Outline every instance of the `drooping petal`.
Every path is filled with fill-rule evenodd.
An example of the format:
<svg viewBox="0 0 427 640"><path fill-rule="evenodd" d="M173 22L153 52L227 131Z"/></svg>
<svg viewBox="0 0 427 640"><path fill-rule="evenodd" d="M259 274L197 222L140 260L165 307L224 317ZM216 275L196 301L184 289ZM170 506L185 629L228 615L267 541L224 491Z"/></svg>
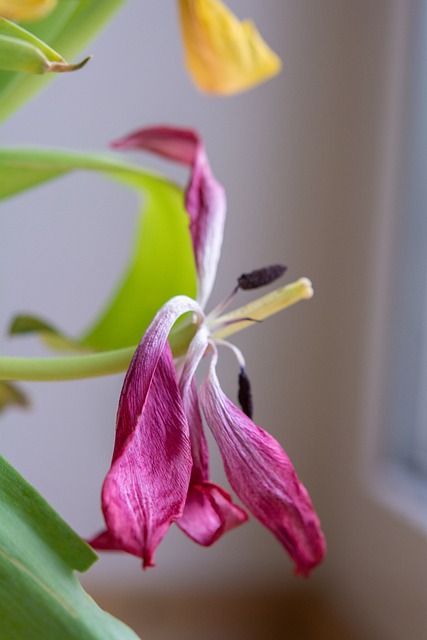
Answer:
<svg viewBox="0 0 427 640"><path fill-rule="evenodd" d="M191 538L196 542L204 546L210 546L224 534L247 520L247 514L237 505L233 504L230 494L220 487L209 481L209 464L208 449L199 408L195 384L192 383L184 401L185 410L189 423L192 458L193 464L187 498L183 514L177 521L177 525Z"/></svg>
<svg viewBox="0 0 427 640"><path fill-rule="evenodd" d="M154 551L172 522L180 516L183 510L188 488L191 468L191 456L188 438L188 428L179 395L170 348L166 344L146 390L137 388L124 388L119 409L118 422L118 432L134 428L134 432L124 445L122 454L115 459L103 485L102 503L105 519L114 549L118 547L143 559L144 567L152 566ZM131 372L130 384L134 376L138 379L142 372Z"/></svg>
<svg viewBox="0 0 427 640"><path fill-rule="evenodd" d="M200 390L200 399L203 412L221 451L227 476L232 487L242 501L258 520L273 533L284 546L295 563L296 573L307 575L323 558L325 551L325 543L318 518L313 508L307 491L299 480L287 455L273 437L256 425L225 396L220 387L215 371L216 355L212 360L209 373Z"/></svg>
<svg viewBox="0 0 427 640"><path fill-rule="evenodd" d="M188 426L178 387L172 355L167 340L170 329L178 317L189 310L201 314L199 305L184 296L178 296L167 303L157 314L138 347L125 378L118 409L116 437L112 465L103 485L102 504L107 530L91 542L95 548L121 549L142 558L144 567L152 566L154 551L172 522L182 515L188 489L192 464Z"/></svg>
<svg viewBox="0 0 427 640"><path fill-rule="evenodd" d="M187 65L195 83L202 91L215 94L234 94L248 89L266 80L280 71L281 63L278 57L262 39L254 24L248 20L240 22L220 0L179 0L180 17Z"/></svg>
<svg viewBox="0 0 427 640"><path fill-rule="evenodd" d="M44 16L54 9L57 3L57 0L0 0L0 16L12 20L20 21L21 20L35 20Z"/></svg>
<svg viewBox="0 0 427 640"><path fill-rule="evenodd" d="M155 152L167 158L191 167L192 171L186 191L185 205L190 219L190 229L198 278L198 300L203 308L209 296L215 279L222 245L226 212L226 200L223 188L213 175L201 140L195 131L164 126L159 126L136 131L113 143L113 148L124 149L138 149Z"/></svg>
<svg viewBox="0 0 427 640"><path fill-rule="evenodd" d="M191 448L193 463L188 494L183 514L177 524L188 536L201 545L208 546L212 544L224 533L247 521L247 514L238 506L233 503L230 494L209 481L209 457L207 441L205 437L194 378L195 371L208 346L208 332L203 326L191 341L184 368L181 373L179 386L182 396L184 408L189 425Z"/></svg>

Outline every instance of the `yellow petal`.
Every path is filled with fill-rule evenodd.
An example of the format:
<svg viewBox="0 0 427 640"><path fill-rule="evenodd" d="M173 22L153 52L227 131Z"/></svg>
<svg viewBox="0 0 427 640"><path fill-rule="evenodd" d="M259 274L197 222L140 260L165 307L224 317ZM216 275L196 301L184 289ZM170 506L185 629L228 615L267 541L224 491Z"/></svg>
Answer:
<svg viewBox="0 0 427 640"><path fill-rule="evenodd" d="M220 94L231 94L246 90L278 73L281 68L281 61L262 39L254 24L247 20L240 22L220 0L179 0L180 17L187 65L196 85L205 92Z"/></svg>
<svg viewBox="0 0 427 640"><path fill-rule="evenodd" d="M33 20L46 16L56 5L56 0L0 0L0 16L14 21L27 20Z"/></svg>

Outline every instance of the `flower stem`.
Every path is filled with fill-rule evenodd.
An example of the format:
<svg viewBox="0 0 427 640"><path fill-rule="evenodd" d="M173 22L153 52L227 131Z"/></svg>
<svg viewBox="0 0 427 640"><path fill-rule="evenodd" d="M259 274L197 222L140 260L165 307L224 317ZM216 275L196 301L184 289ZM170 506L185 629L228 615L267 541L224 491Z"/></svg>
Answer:
<svg viewBox="0 0 427 640"><path fill-rule="evenodd" d="M60 381L98 377L123 372L127 369L137 345L133 345L122 349L72 356L48 358L0 357L0 380L15 381ZM217 340L222 339L253 324L301 300L310 298L313 294L311 283L307 278L302 279L274 291L228 314L222 316L211 322L212 337ZM184 354L196 330L195 325L190 322L174 327L169 337L170 344L175 357Z"/></svg>
<svg viewBox="0 0 427 640"><path fill-rule="evenodd" d="M126 370L132 357L136 347L134 346L116 350L75 356L47 358L0 357L0 380L17 381L56 381L88 378L118 373Z"/></svg>
<svg viewBox="0 0 427 640"><path fill-rule="evenodd" d="M125 348L95 353L87 353L76 356L37 358L0 356L0 380L15 381L62 381L97 377L115 374L126 371L136 349L136 345ZM169 340L175 357L184 354L195 332L195 325L182 325L171 332Z"/></svg>

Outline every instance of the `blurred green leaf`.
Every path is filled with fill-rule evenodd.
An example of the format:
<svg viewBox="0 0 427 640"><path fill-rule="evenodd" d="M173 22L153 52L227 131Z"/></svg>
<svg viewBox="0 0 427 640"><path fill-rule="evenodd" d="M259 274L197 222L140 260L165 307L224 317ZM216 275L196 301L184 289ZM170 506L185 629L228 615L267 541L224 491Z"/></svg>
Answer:
<svg viewBox="0 0 427 640"><path fill-rule="evenodd" d="M17 385L10 382L0 381L0 414L6 407L15 406L19 406L26 409L29 405L29 401L26 395Z"/></svg>
<svg viewBox="0 0 427 640"><path fill-rule="evenodd" d="M26 315L17 315L12 321L8 333L13 336L20 335L37 334L50 349L65 351L83 351L87 350L81 341L77 340L65 335L61 330L48 323L42 319L32 315L24 314Z"/></svg>
<svg viewBox="0 0 427 640"><path fill-rule="evenodd" d="M7 640L117 640L137 640L137 635L122 623L99 608L93 600L85 593L73 572L77 571L84 572L95 562L97 556L85 542L81 540L48 504L18 473L4 458L0 456L0 605L1 637Z"/></svg>
<svg viewBox="0 0 427 640"><path fill-rule="evenodd" d="M126 0L61 0L55 10L45 18L31 24L31 33L57 51L69 61L96 35ZM6 118L31 96L42 88L52 75L45 75L40 77L28 75L17 72L0 71L0 121Z"/></svg>
<svg viewBox="0 0 427 640"><path fill-rule="evenodd" d="M165 301L178 294L184 294L194 297L196 292L196 279L188 216L184 208L184 199L182 190L164 178L108 156L49 150L2 149L0 153L0 200L4 199L72 171L79 170L97 171L132 188L143 197L144 205L140 213L130 262L120 284L101 315L80 340L83 346L98 350L115 349L137 344L157 311ZM33 318L33 330L40 321L46 337L46 322ZM64 337L70 348L77 342ZM55 327L54 332L60 337L60 333Z"/></svg>

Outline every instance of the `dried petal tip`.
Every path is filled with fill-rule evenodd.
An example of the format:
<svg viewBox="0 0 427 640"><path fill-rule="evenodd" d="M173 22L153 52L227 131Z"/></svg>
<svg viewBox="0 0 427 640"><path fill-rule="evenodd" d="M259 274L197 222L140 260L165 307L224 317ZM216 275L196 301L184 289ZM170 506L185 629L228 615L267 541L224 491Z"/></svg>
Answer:
<svg viewBox="0 0 427 640"><path fill-rule="evenodd" d="M275 264L255 270L249 273L242 274L238 279L238 284L239 288L246 290L258 288L269 284L273 282L284 274L287 268L287 267L279 264Z"/></svg>
<svg viewBox="0 0 427 640"><path fill-rule="evenodd" d="M238 396L239 403L244 413L250 418L252 418L253 412L253 403L251 387L250 381L248 377L244 368L242 367L240 370L238 384L239 385Z"/></svg>
<svg viewBox="0 0 427 640"><path fill-rule="evenodd" d="M91 54L78 63L72 64L68 63L64 61L59 61L47 62L46 65L45 71L50 72L62 73L75 71L83 68L92 57Z"/></svg>

